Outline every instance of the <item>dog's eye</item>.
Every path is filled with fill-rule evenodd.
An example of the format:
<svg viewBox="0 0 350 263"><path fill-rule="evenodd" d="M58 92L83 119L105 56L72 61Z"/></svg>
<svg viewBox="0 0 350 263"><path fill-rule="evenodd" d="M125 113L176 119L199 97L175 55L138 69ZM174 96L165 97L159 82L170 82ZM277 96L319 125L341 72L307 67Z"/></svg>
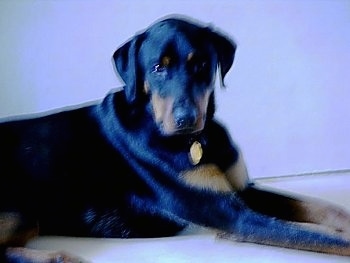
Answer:
<svg viewBox="0 0 350 263"><path fill-rule="evenodd" d="M195 64L193 69L196 74L206 74L208 72L209 68L209 63L206 61L200 61Z"/></svg>
<svg viewBox="0 0 350 263"><path fill-rule="evenodd" d="M173 59L169 56L164 56L160 59L160 63L156 64L153 68L152 72L155 73L163 73L169 66L172 60Z"/></svg>
<svg viewBox="0 0 350 263"><path fill-rule="evenodd" d="M197 65L197 72L201 72L206 70L208 67L208 63L205 61L201 62Z"/></svg>
<svg viewBox="0 0 350 263"><path fill-rule="evenodd" d="M166 67L159 64L155 64L157 65L153 66L153 68L152 72L155 73L161 73L165 71L166 69Z"/></svg>

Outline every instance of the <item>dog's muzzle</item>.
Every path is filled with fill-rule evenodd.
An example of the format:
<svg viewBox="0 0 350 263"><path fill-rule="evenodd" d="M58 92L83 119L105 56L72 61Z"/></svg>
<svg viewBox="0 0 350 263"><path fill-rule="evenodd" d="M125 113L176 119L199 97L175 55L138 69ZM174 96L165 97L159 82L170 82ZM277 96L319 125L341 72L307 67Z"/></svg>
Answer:
<svg viewBox="0 0 350 263"><path fill-rule="evenodd" d="M179 107L174 110L173 115L175 125L176 129L181 130L192 130L196 129L196 125L197 113L195 108L191 108L187 109Z"/></svg>

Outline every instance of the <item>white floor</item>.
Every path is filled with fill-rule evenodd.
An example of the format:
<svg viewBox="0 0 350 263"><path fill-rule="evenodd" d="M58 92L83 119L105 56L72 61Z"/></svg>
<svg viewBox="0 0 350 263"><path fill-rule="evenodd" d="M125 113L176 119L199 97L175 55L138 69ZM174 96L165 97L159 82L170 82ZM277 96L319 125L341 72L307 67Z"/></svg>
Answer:
<svg viewBox="0 0 350 263"><path fill-rule="evenodd" d="M127 240L115 239L70 238L54 237L41 237L30 242L27 247L35 247L40 249L59 250L64 250L96 263L103 262L126 262L130 263L139 262L145 263L150 262L155 263L159 262L166 263L170 262L183 263L188 262L192 263L219 262L223 263L228 262L257 262L261 263L268 262L306 262L310 263L337 262L350 262L350 258L336 256L332 256L316 253L299 251L244 243L238 243L217 238L216 233L206 230L193 227L181 235L169 238L145 239L131 239ZM334 174L310 175L282 178L267 179L259 180L258 183L266 186L300 194L326 199L350 210L350 173L336 173Z"/></svg>

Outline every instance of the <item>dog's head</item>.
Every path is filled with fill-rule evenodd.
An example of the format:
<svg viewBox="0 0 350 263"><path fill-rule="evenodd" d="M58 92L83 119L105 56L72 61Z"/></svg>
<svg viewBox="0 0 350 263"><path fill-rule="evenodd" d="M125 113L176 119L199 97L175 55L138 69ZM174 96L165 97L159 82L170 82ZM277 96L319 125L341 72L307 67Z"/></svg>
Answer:
<svg viewBox="0 0 350 263"><path fill-rule="evenodd" d="M154 24L144 32L137 35L117 50L113 56L117 70L126 85L125 90L127 100L131 104L136 104L146 100L150 105L154 119L164 135L183 134L193 133L203 129L207 117L209 101L213 100L213 92L217 69L220 69L221 84L232 65L236 48L235 42L208 27L198 25L183 19L169 18Z"/></svg>

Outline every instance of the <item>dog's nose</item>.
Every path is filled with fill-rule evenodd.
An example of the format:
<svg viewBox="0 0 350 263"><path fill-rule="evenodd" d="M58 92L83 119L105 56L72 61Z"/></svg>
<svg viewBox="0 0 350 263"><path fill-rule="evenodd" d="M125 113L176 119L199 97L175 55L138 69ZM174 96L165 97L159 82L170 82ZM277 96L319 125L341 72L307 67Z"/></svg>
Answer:
<svg viewBox="0 0 350 263"><path fill-rule="evenodd" d="M176 127L176 128L180 129L184 129L191 128L195 125L196 118L196 114L195 110L191 110L180 108L178 108L174 113L174 119Z"/></svg>

